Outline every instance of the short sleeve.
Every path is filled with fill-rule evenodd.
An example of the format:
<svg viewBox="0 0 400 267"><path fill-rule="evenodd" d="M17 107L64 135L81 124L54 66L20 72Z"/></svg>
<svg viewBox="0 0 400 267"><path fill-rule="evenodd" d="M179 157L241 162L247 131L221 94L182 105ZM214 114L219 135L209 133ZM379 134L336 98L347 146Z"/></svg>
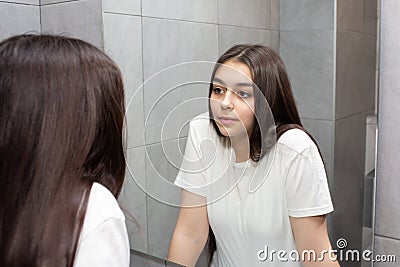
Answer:
<svg viewBox="0 0 400 267"><path fill-rule="evenodd" d="M125 217L118 204L117 201L108 189L102 185L95 182L92 186L88 201L85 217L78 244L74 262L74 267L92 266L104 267L109 266L115 266L128 267L130 258L129 243L128 235L125 223Z"/></svg>
<svg viewBox="0 0 400 267"><path fill-rule="evenodd" d="M201 158L202 154L200 151L200 141L195 128L192 123L190 125L189 132L186 145L184 157L178 174L174 183L177 186L190 192L201 196L206 197L206 189L205 191L206 180L204 174L204 169L202 165Z"/></svg>
<svg viewBox="0 0 400 267"><path fill-rule="evenodd" d="M79 244L73 267L95 266L102 267L115 266L128 267L130 258L128 238L124 219L118 218L111 218L105 221L90 233L82 237L82 239Z"/></svg>
<svg viewBox="0 0 400 267"><path fill-rule="evenodd" d="M332 212L334 208L332 203L326 174L323 162L316 146L312 145L301 153L297 153L290 163L285 182L286 197L289 215L293 217L306 217L326 214Z"/></svg>

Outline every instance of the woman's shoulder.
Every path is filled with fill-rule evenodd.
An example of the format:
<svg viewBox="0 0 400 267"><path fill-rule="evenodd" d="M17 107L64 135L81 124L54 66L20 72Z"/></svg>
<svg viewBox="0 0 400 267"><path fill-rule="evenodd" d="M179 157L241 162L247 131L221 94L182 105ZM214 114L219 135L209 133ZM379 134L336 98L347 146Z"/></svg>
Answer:
<svg viewBox="0 0 400 267"><path fill-rule="evenodd" d="M293 128L288 130L282 134L277 143L282 146L291 150L298 153L304 154L304 153L312 148L316 148L316 145L309 135L304 131L300 129L296 128Z"/></svg>
<svg viewBox="0 0 400 267"><path fill-rule="evenodd" d="M116 200L111 192L105 187L98 183L93 183L91 189L86 212L82 229L80 234L79 241L75 258L74 267L83 266L129 266L129 242L125 222L125 218Z"/></svg>
<svg viewBox="0 0 400 267"><path fill-rule="evenodd" d="M86 214L84 224L84 228L88 231L93 228L96 228L97 226L110 219L124 220L125 218L123 213L121 210L117 201L111 192L104 186L96 182L94 182L91 189L87 206Z"/></svg>

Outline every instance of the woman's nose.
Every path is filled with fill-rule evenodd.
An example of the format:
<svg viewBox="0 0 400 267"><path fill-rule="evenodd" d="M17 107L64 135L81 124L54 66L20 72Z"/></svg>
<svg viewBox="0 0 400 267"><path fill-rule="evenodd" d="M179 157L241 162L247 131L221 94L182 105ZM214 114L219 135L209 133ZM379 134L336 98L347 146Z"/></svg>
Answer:
<svg viewBox="0 0 400 267"><path fill-rule="evenodd" d="M228 90L225 94L224 97L221 102L222 109L233 109L233 105L232 101L233 93Z"/></svg>

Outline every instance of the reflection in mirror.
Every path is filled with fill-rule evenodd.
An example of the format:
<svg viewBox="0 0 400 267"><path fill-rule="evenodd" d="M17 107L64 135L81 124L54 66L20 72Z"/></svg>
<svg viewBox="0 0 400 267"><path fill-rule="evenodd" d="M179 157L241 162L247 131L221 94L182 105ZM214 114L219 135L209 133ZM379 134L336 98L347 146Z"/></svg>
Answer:
<svg viewBox="0 0 400 267"><path fill-rule="evenodd" d="M131 167L119 201L125 210L132 249L163 258L167 257L170 242L180 208L160 202L144 192L149 189L175 203L180 201L180 190L176 187L156 187L155 181L161 177L166 177L169 183L175 180L184 152L188 134L188 120L207 110L207 101L189 102L198 98L205 100L208 96L207 85L189 83L193 77L208 82L213 69L201 69L193 73L182 65L176 74L170 76L172 81L182 78L188 83L175 88L151 78L159 72L177 64L195 61L206 61L213 62L232 45L240 43L260 43L271 47L278 51L286 66L292 85L295 98L303 125L315 138L322 153L335 210L328 218L328 228L332 245L337 248L337 239L346 238L347 249L359 249L370 248L374 229L374 213L371 207L375 193L373 176L375 149L373 133L375 117L377 110L376 100L378 69L376 62L377 48L377 20L379 12L377 0L350 1L346 0L329 1L311 0L204 1L196 0L184 2L176 0L167 1L145 0L115 1L111 0L75 1L66 2L54 1L25 1L0 2L0 39L29 31L55 33L65 33L88 41L102 47L116 60L123 71L128 109L127 118L128 139L127 144L127 160ZM206 258L203 252L197 266L205 266ZM344 266L360 266L359 262L346 262ZM167 116L172 109L178 115L174 118ZM179 109L181 103L185 103L191 108Z"/></svg>
<svg viewBox="0 0 400 267"><path fill-rule="evenodd" d="M137 0L128 5L123 5L117 1L103 1L104 39L105 49L118 61L124 72L128 98L131 102L128 114L128 159L138 183L131 179L120 199L121 204L134 215L139 227L130 222L131 244L133 248L161 257L166 257L179 208L164 204L145 194L138 184L146 190L158 191L172 201L180 201L179 188L154 188L157 177L166 177L169 182L173 182L180 168L176 166L182 159L188 133L187 121L204 111L204 104L194 105L185 111L180 110L174 120L164 118L180 104L195 98L207 97L207 87L186 85L182 88L165 93L171 85L154 83L147 86L145 82L161 71L174 65L195 60L214 61L230 46L240 43L262 43L275 49L283 59L290 77L295 98L303 125L316 139L323 157L335 210L328 218L328 227L332 245L337 248L336 241L341 238L347 239L347 249L361 249L371 243L371 229L367 230L373 216L371 204L373 194L372 179L365 175L366 170L371 171L375 144L371 142L369 117L375 113L377 34L378 1L359 1L352 3L344 0L332 1L312 1L266 0L250 2L240 1L196 1L196 9L191 8L193 3L181 4L180 9L172 9L173 3L163 3ZM190 78L192 74L183 67L179 76L170 79ZM206 256L202 256L198 265L204 266ZM164 151L176 151L169 156ZM168 125L162 133L164 121ZM351 267L359 263L348 263ZM237 17L230 14L242 14Z"/></svg>

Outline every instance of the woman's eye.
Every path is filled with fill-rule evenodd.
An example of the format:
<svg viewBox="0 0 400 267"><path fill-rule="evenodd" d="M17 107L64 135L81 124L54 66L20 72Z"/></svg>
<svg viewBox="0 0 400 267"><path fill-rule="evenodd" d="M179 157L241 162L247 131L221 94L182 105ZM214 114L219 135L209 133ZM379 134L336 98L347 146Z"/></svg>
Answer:
<svg viewBox="0 0 400 267"><path fill-rule="evenodd" d="M224 93L224 89L218 87L214 87L213 89L213 93L218 94L223 94Z"/></svg>
<svg viewBox="0 0 400 267"><path fill-rule="evenodd" d="M239 91L237 94L242 98L247 98L251 96L248 92L243 91Z"/></svg>

